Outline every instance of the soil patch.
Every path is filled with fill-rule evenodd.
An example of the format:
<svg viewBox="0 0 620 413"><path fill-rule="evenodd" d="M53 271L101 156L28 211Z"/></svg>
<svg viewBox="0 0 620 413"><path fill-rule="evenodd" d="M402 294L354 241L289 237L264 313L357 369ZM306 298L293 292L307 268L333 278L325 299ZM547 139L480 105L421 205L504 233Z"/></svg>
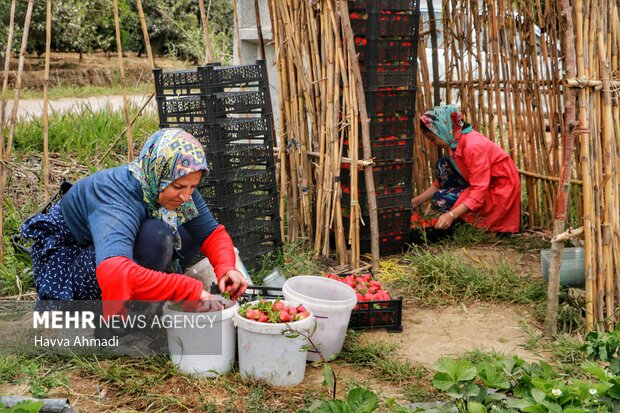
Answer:
<svg viewBox="0 0 620 413"><path fill-rule="evenodd" d="M494 351L509 355L516 354L528 361L541 360L541 354L530 351L525 348L530 338L522 326L526 322L531 325L525 310L517 305L477 303L472 305L451 306L435 309L415 309L403 313L403 325L404 329L402 333L389 333L382 331L366 332L375 340L385 340L389 342L395 342L398 346L397 354L403 358L429 367L441 356L459 356L466 352L475 350Z"/></svg>
<svg viewBox="0 0 620 413"><path fill-rule="evenodd" d="M81 61L79 53L68 53L52 52L50 60L50 87L65 86L110 86L120 84L120 78L117 55L100 52L89 54L83 54ZM124 70L126 82L128 86L148 83L151 75L151 71L145 54L140 57L133 53L128 53L124 61ZM43 89L44 83L44 68L45 56L27 55L24 65L25 74L22 79L22 87L36 90ZM156 66L162 68L179 68L187 66L185 63L168 58L155 58ZM9 88L13 88L16 80L18 63L18 56L12 56L10 61L9 78ZM0 75L4 76L3 71L0 71Z"/></svg>

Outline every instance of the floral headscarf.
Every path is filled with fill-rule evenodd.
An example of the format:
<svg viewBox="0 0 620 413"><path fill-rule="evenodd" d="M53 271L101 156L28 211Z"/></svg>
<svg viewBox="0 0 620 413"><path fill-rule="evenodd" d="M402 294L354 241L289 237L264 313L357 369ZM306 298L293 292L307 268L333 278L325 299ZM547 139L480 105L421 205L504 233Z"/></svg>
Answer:
<svg viewBox="0 0 620 413"><path fill-rule="evenodd" d="M141 184L143 192L143 197L151 217L166 222L171 228L175 237L175 247L180 248L180 237L176 227L198 216L198 212L195 204L191 198L174 211L168 210L159 204L159 194L175 180L195 171L208 171L204 149L200 143L193 136L181 129L161 129L153 134L144 145L137 159L128 165L129 170L132 174Z"/></svg>
<svg viewBox="0 0 620 413"><path fill-rule="evenodd" d="M424 113L420 118L426 127L443 141L448 144L452 150L456 150L459 135L470 132L473 127L464 121L460 109L457 105L442 105L434 108Z"/></svg>

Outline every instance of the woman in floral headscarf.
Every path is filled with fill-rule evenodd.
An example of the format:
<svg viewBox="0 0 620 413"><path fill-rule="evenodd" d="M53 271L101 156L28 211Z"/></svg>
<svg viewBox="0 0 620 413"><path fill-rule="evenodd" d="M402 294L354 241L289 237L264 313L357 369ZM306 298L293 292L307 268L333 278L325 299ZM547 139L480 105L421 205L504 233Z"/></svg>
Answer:
<svg viewBox="0 0 620 413"><path fill-rule="evenodd" d="M503 149L472 128L463 118L457 105L442 105L423 114L420 119L420 124L423 134L448 152L449 156L439 159L436 169L437 178L432 186L411 201L414 208L432 199L433 205L443 214L439 217L435 227L439 229L447 229L459 218L484 230L495 232L518 232L520 225L520 212L521 190L520 179L515 164Z"/></svg>
<svg viewBox="0 0 620 413"><path fill-rule="evenodd" d="M204 150L196 139L181 129L163 129L152 135L145 144L138 158L132 163L101 171L79 181L46 214L42 213L28 219L21 229L22 237L34 239L32 250L33 270L39 299L78 300L111 300L121 302L127 300L208 300L212 297L204 288L202 282L178 273L171 264L176 257L185 265L201 250L213 264L221 291L228 289L234 299L243 293L248 284L237 269L232 240L222 225L218 225L196 188L207 168Z"/></svg>

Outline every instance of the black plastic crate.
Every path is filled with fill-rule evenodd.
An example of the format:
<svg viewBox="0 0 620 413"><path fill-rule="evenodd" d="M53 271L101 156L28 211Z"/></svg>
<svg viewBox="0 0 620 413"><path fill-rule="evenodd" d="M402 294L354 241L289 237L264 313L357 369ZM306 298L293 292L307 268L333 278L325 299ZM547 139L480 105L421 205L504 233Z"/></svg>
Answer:
<svg viewBox="0 0 620 413"><path fill-rule="evenodd" d="M400 254L407 251L410 238L410 230L405 231L381 232L379 234L379 241L380 255L383 256L396 254ZM360 234L360 253L367 253L371 251L371 246L370 235L364 235Z"/></svg>
<svg viewBox="0 0 620 413"><path fill-rule="evenodd" d="M369 115L375 115L378 113L386 114L395 113L410 113L414 111L415 105L415 91L410 89L408 90L392 90L370 91L365 91L366 99L366 105Z"/></svg>
<svg viewBox="0 0 620 413"><path fill-rule="evenodd" d="M206 93L205 84L205 73L199 68L188 70L166 71L158 68L153 70L157 97L164 96L172 96L193 95Z"/></svg>
<svg viewBox="0 0 620 413"><path fill-rule="evenodd" d="M402 319L403 297L395 299L363 302L359 304L357 309L352 310L351 316L349 322L348 328L353 329L374 329L385 328L391 332L403 332Z"/></svg>
<svg viewBox="0 0 620 413"><path fill-rule="evenodd" d="M412 191L410 186L406 187L402 186L394 186L396 187L376 188L376 203L378 209L403 208L411 205ZM362 214L368 214L367 195L365 191L358 191L358 202L362 209ZM345 192L343 187L341 205L346 206L351 205L351 198L350 193Z"/></svg>
<svg viewBox="0 0 620 413"><path fill-rule="evenodd" d="M275 167L273 163L269 165L255 165L225 170L218 173L209 174L201 183L200 187L207 185L208 186L221 185L236 191L243 191L272 183L275 189Z"/></svg>
<svg viewBox="0 0 620 413"><path fill-rule="evenodd" d="M354 35L362 35L366 37L370 35L375 35L387 37L402 36L417 36L418 22L417 24L418 15L413 13L404 13L366 12L365 10L361 12L350 12L350 18L351 24Z"/></svg>
<svg viewBox="0 0 620 413"><path fill-rule="evenodd" d="M243 143L268 142L273 146L272 141L270 122L267 116L242 117L233 117L223 118L211 123L202 122L198 123L161 123L160 128L166 128L171 127L180 128L186 131L198 139L208 153L217 152L221 152L227 144Z"/></svg>
<svg viewBox="0 0 620 413"><path fill-rule="evenodd" d="M239 143L231 145L221 146L222 152L208 151L207 162L210 176L215 177L228 173L228 169L235 169L253 166L268 166L273 165L273 149L270 143L253 144Z"/></svg>
<svg viewBox="0 0 620 413"><path fill-rule="evenodd" d="M364 87L367 90L380 90L388 88L415 90L416 88L416 77L414 69L409 71L387 72L368 72L366 71L362 72Z"/></svg>
<svg viewBox="0 0 620 413"><path fill-rule="evenodd" d="M396 185L405 187L412 184L412 161L404 162L395 162L391 161L373 166L373 181L375 188L379 188L387 186L392 186ZM343 188L350 188L351 180L351 172L349 168L341 168L341 173L340 180ZM364 171L358 171L358 187L363 190L366 186Z"/></svg>
<svg viewBox="0 0 620 413"><path fill-rule="evenodd" d="M374 140L382 140L381 138L393 139L396 137L412 137L414 133L414 113L404 113L400 114L380 115L370 116L370 137Z"/></svg>
<svg viewBox="0 0 620 413"><path fill-rule="evenodd" d="M218 221L224 223L242 221L240 220L254 219L263 216L274 216L279 213L278 206L278 193L273 194L255 195L248 195L243 197L233 206L220 206L210 207L211 211Z"/></svg>
<svg viewBox="0 0 620 413"><path fill-rule="evenodd" d="M413 159L414 138L399 138L401 139L373 141L371 143L372 147L371 150L372 156L375 162L378 163L389 161L400 162L407 162Z"/></svg>
<svg viewBox="0 0 620 413"><path fill-rule="evenodd" d="M235 225L231 224L225 224L228 232L233 240L236 247L241 251L245 248L247 254L249 254L248 250L253 246L258 245L265 242L274 240L279 238L280 230L280 222L279 217L273 217L272 219L244 221Z"/></svg>
<svg viewBox="0 0 620 413"><path fill-rule="evenodd" d="M208 206L211 207L233 207L238 204L246 204L252 197L276 194L275 175L272 168L255 174L250 175L238 176L239 179L227 181L206 180L199 185L199 190Z"/></svg>
<svg viewBox="0 0 620 413"><path fill-rule="evenodd" d="M229 92L216 93L212 95L185 96L179 97L158 97L157 101L159 113L159 118L161 123L174 123L215 122L218 117L224 117L229 114L268 114L272 112L269 103L267 90L257 90L259 91Z"/></svg>
<svg viewBox="0 0 620 413"><path fill-rule="evenodd" d="M397 208L384 210L379 210L377 215L378 221L378 228L380 233L391 232L395 232L399 233L409 231L411 224L411 207L405 207L401 208ZM361 218L365 225L360 222L360 236L365 237L370 236L369 215L362 215ZM346 230L349 230L350 220L350 209L346 208L343 208L343 222Z"/></svg>
<svg viewBox="0 0 620 413"><path fill-rule="evenodd" d="M261 87L266 86L267 79L265 62L261 60L257 60L255 64L232 66L208 65L204 68L207 85L213 89L220 88L247 87Z"/></svg>
<svg viewBox="0 0 620 413"><path fill-rule="evenodd" d="M266 67L264 61L258 60L255 64L235 66L222 66L218 63L207 65L188 70L164 71L160 69L154 69L154 75L157 97L177 97L181 96L210 94L223 91L228 88L267 87Z"/></svg>
<svg viewBox="0 0 620 413"><path fill-rule="evenodd" d="M358 54L358 59L366 65L373 64L378 64L388 62L399 62L412 61L417 58L417 38L405 39L368 39L358 36L355 37L356 50Z"/></svg>
<svg viewBox="0 0 620 413"><path fill-rule="evenodd" d="M349 0L349 9L364 10L381 10L400 11L415 10L416 6L416 0Z"/></svg>

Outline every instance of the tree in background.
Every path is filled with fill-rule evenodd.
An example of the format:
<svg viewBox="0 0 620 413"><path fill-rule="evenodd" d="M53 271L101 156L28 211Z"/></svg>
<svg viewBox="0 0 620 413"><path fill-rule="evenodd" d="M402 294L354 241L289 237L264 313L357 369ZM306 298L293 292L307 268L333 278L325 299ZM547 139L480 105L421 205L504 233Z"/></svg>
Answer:
<svg viewBox="0 0 620 413"><path fill-rule="evenodd" d="M52 47L53 51L67 51L85 53L101 50L108 52L116 49L112 4L111 0L53 0ZM204 44L198 4L196 0L144 0L143 5L154 53L161 55L171 56L197 64L204 63ZM230 0L204 0L209 7L209 28L215 52L225 64L232 60L233 11ZM137 11L137 7L134 0L119 0L119 10L121 22L121 34L124 50L140 53L144 51L144 42ZM35 2L29 38L29 52L41 55L45 48L45 2ZM0 54L5 52L11 2L7 1L0 1ZM26 9L26 2L18 1L17 6L13 50L17 50L21 37L22 25Z"/></svg>

